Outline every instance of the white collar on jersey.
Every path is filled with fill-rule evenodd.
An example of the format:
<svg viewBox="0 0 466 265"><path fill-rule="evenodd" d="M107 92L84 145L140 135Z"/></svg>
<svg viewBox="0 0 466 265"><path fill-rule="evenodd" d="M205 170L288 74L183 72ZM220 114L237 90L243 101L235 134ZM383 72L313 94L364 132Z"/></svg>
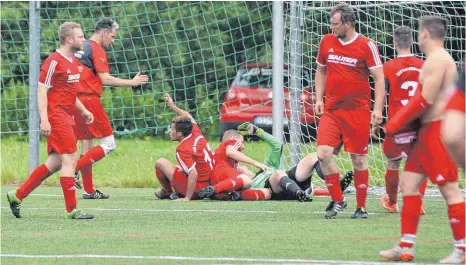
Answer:
<svg viewBox="0 0 466 265"><path fill-rule="evenodd" d="M352 39L347 42L342 41L339 37L338 39L343 46L348 45L352 43L358 38L359 34L357 32L354 37L352 38L354 39Z"/></svg>
<svg viewBox="0 0 466 265"><path fill-rule="evenodd" d="M57 49L56 52L58 53L66 59L72 63L73 61L72 57L70 58L66 56L62 53L58 50L60 49Z"/></svg>
<svg viewBox="0 0 466 265"><path fill-rule="evenodd" d="M415 56L412 54L408 54L404 55L398 55L397 58L410 57Z"/></svg>

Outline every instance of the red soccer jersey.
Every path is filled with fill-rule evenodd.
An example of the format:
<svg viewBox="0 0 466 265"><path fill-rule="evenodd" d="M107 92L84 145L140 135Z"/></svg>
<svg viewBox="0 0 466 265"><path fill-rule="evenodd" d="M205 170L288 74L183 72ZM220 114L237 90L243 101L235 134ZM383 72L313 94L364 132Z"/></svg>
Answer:
<svg viewBox="0 0 466 265"><path fill-rule="evenodd" d="M424 61L412 55L406 55L404 56L400 56L385 63L384 66L384 75L389 84L388 118L392 117L404 106L408 103L410 98L414 96L415 92L419 85L418 80Z"/></svg>
<svg viewBox="0 0 466 265"><path fill-rule="evenodd" d="M323 37L321 41L317 58L317 63L322 66L326 66L326 71L327 75L325 93L325 109L335 109L339 108L343 109L360 110L370 111L371 92L368 79L370 74L369 70L383 65L377 48L374 42L364 36L357 34L354 39L344 43L333 34L328 34Z"/></svg>
<svg viewBox="0 0 466 265"><path fill-rule="evenodd" d="M198 125L193 123L192 133L180 142L180 143L176 149L176 158L178 163L181 167L184 173L188 175L191 170L195 167L198 173L198 182L204 182L209 181L212 169L215 163L213 154L209 145L207 141L204 137Z"/></svg>
<svg viewBox="0 0 466 265"><path fill-rule="evenodd" d="M78 60L73 57L67 58L57 50L57 51L51 54L42 64L39 79L39 85L43 86L49 89L47 93L47 97L48 103L47 107L49 120L52 122L57 119L66 119L62 122L69 122L74 124L71 114L75 107L78 86L80 79L80 73Z"/></svg>
<svg viewBox="0 0 466 265"><path fill-rule="evenodd" d="M100 97L102 94L102 82L98 74L99 73L110 73L106 52L99 44L94 41L90 40L86 40L84 44L83 50L75 53L75 57L78 58L82 65L83 71L81 76L81 80L79 88L78 93L87 94L96 94Z"/></svg>
<svg viewBox="0 0 466 265"><path fill-rule="evenodd" d="M238 162L228 157L227 156L226 151L227 147L231 145L232 146L237 150L241 152L244 148L242 143L236 140L231 139L233 140L228 140L223 142L216 148L214 157L216 166L223 166L227 165L237 169L238 165Z"/></svg>

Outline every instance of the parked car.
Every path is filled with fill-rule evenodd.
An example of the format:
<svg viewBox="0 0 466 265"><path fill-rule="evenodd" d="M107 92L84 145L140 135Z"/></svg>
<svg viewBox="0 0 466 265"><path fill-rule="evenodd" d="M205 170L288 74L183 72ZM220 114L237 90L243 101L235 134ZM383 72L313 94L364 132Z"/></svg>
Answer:
<svg viewBox="0 0 466 265"><path fill-rule="evenodd" d="M272 66L268 64L255 64L243 64L238 71L236 77L232 82L229 90L225 95L223 104L220 110L220 138L226 130L237 128L238 125L244 122L250 122L271 133L273 124L272 113ZM313 108L315 101L315 97L311 87L311 69L304 67L302 69L302 92L300 96L300 103L301 114L300 121L303 137L315 136L316 122ZM291 112L290 109L289 76L288 65L284 65L284 91L285 99L284 122L284 130L287 134L289 128L288 124Z"/></svg>

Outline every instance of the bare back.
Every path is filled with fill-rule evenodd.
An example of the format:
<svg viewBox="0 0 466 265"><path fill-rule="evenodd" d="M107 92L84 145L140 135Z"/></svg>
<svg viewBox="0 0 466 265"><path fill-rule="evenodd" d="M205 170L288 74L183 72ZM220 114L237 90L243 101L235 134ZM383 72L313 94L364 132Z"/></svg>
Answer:
<svg viewBox="0 0 466 265"><path fill-rule="evenodd" d="M457 71L455 62L449 53L444 48L439 48L428 55L419 77L419 82L422 87L422 94L427 101L432 104L431 108L421 117L422 124L442 119L445 113L444 109L447 102L447 91L455 84L457 77Z"/></svg>

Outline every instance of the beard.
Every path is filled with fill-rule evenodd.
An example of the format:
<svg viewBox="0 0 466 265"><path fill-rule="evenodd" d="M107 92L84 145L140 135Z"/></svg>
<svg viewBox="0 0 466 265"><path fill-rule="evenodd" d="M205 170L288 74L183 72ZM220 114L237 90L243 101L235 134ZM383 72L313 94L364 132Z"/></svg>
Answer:
<svg viewBox="0 0 466 265"><path fill-rule="evenodd" d="M337 36L336 34L337 38L342 39L346 38L346 34L344 33L340 34L337 34Z"/></svg>

